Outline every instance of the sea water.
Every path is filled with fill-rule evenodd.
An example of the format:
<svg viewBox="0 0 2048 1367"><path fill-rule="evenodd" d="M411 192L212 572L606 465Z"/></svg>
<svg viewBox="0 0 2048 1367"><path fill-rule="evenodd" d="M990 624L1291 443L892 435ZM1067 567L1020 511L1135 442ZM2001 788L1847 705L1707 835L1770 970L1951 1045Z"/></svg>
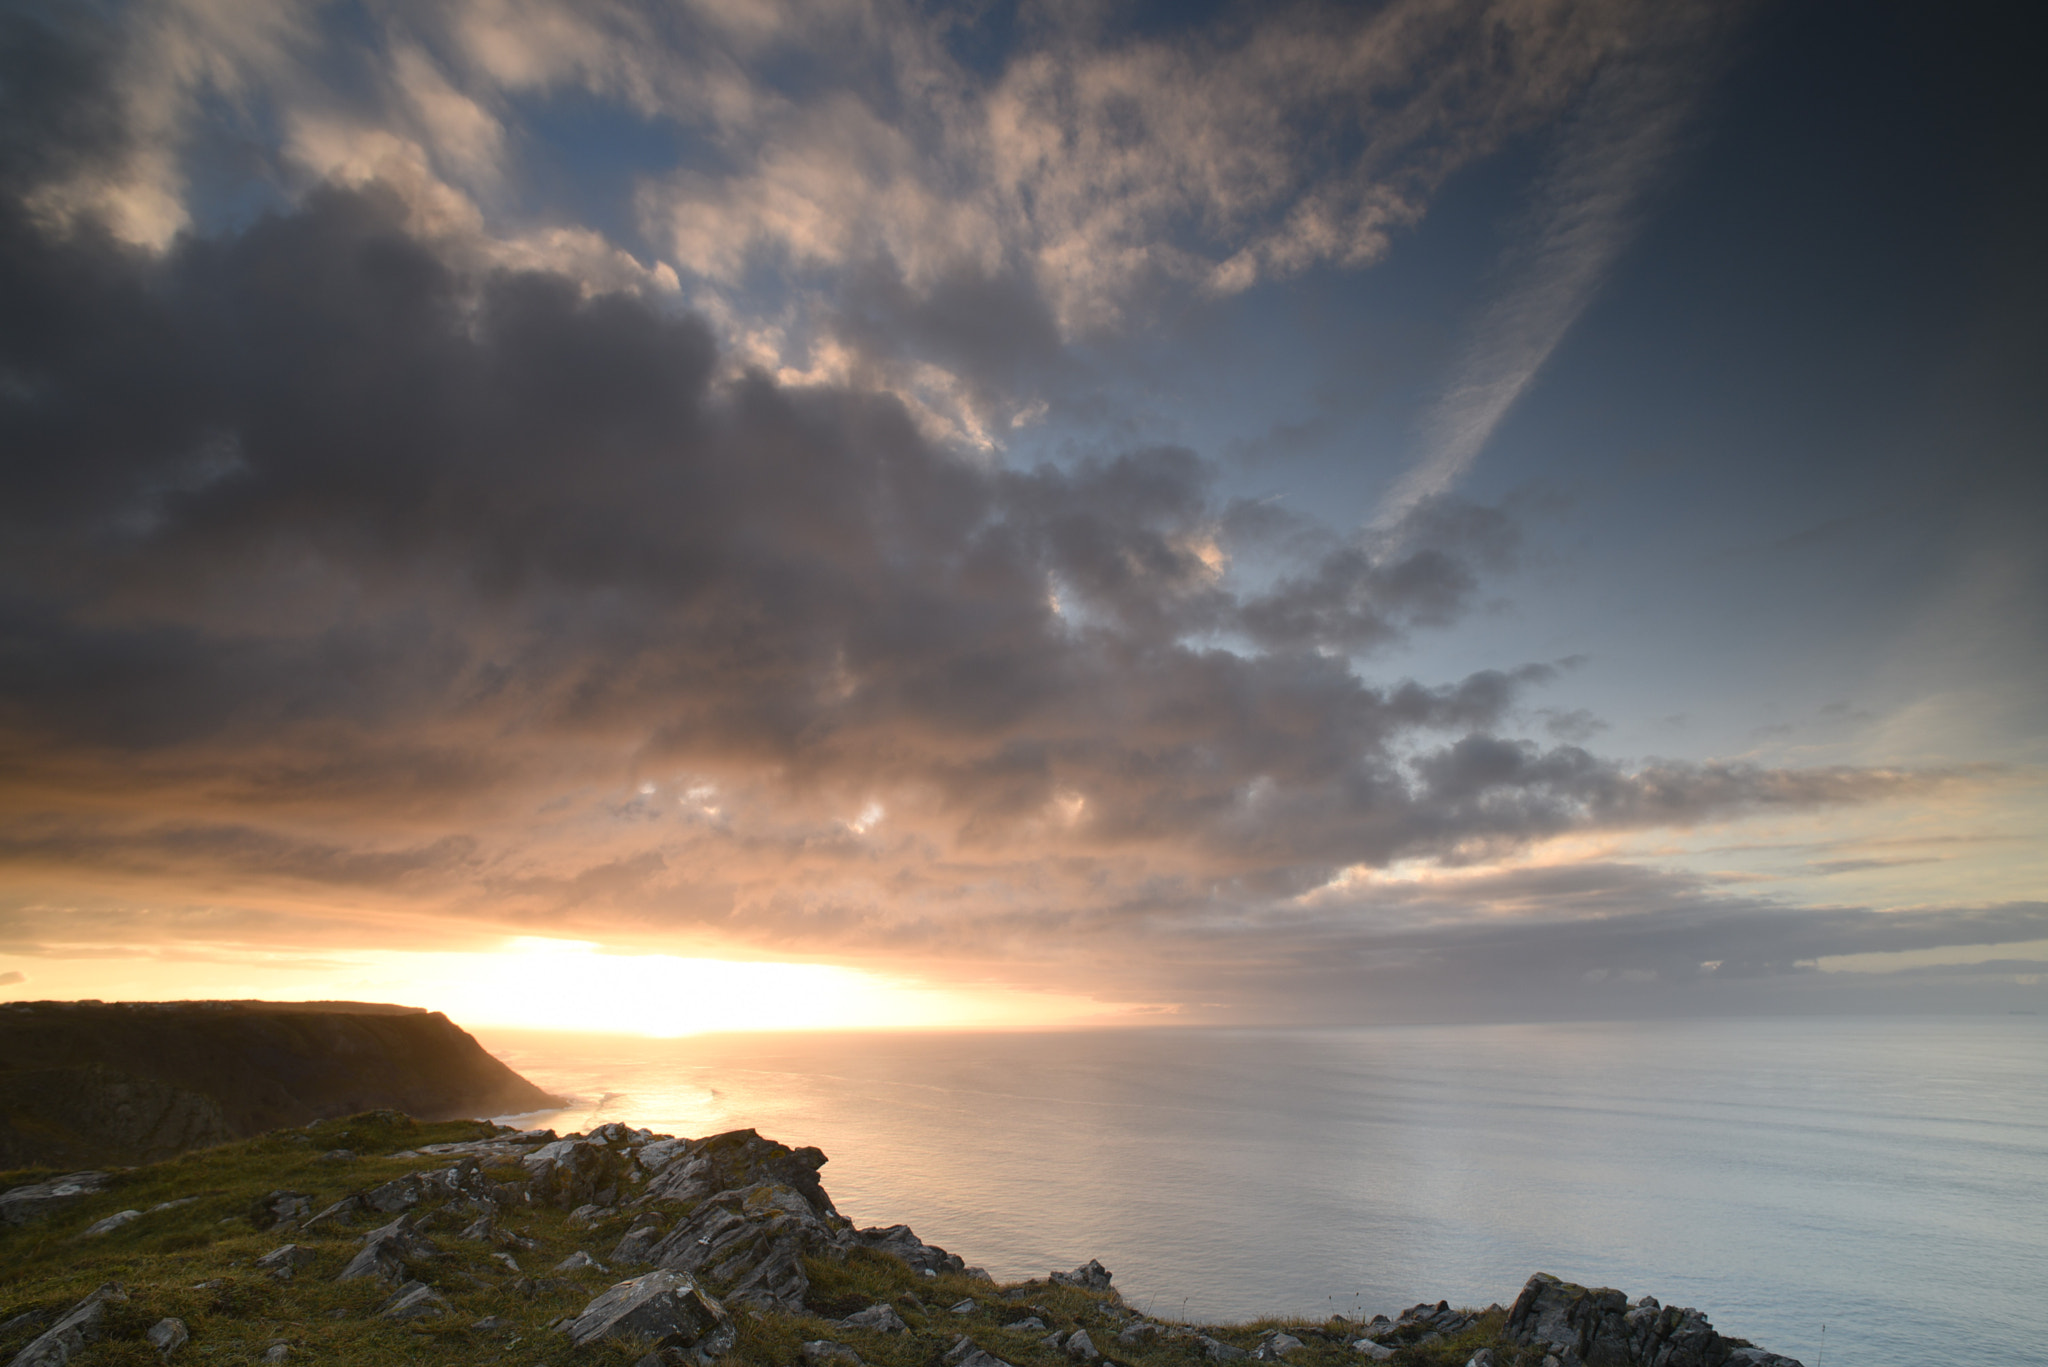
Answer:
<svg viewBox="0 0 2048 1367"><path fill-rule="evenodd" d="M714 1035L665 1040L482 1029L484 1044L536 1083L578 1099L573 1109L535 1118L565 1132L616 1119L690 1137L741 1127L828 1153L824 1184L841 1211L861 1225L900 1223L1006 1281L1101 1259L1129 1303L1160 1316L1201 1320L1394 1312L1417 1301L1508 1302L1533 1270L1705 1310L1717 1328L1819 1367L2048 1362L2048 1019L2018 1016L1975 1019L1773 1020L1298 1030L1142 1030L1091 1033Z"/></svg>

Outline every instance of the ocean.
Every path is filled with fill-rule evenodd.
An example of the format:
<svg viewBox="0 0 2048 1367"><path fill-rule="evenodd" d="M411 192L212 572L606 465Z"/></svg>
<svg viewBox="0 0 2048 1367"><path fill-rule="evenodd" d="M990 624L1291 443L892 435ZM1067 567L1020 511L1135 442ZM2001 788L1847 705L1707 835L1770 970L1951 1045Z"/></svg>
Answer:
<svg viewBox="0 0 2048 1367"><path fill-rule="evenodd" d="M1202 1320L1393 1313L1420 1300L1507 1304L1533 1270L1703 1309L1718 1328L1817 1367L2048 1362L2048 1017L1795 1019L1293 1030L1174 1029L1044 1034L735 1034L656 1039L483 1029L479 1040L520 1072L578 1104L534 1119L566 1133L613 1119L690 1137L741 1127L827 1152L823 1181L841 1211L861 1225L899 1223L1007 1281L1100 1258L1128 1302L1158 1316Z"/></svg>

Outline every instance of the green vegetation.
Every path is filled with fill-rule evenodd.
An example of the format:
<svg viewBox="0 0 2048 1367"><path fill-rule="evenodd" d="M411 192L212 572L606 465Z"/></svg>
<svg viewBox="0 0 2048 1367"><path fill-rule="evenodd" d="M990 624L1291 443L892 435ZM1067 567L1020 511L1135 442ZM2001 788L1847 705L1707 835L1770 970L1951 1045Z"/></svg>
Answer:
<svg viewBox="0 0 2048 1367"><path fill-rule="evenodd" d="M472 1216L453 1205L418 1221L442 1253L417 1272L451 1307L438 1317L401 1323L375 1317L393 1289L375 1278L335 1281L377 1215L311 1233L291 1227L264 1229L263 1197L279 1189L307 1193L314 1210L407 1173L445 1166L448 1160L407 1154L419 1146L487 1137L492 1127L478 1121L423 1123L382 1111L208 1149L116 1174L114 1184L35 1223L0 1230L0 1321L35 1312L34 1321L0 1333L1 1364L102 1283L120 1283L129 1299L108 1306L101 1339L83 1357L88 1364L162 1364L143 1333L166 1315L182 1319L192 1336L174 1360L212 1364L256 1362L275 1344L289 1345L288 1361L364 1364L630 1364L645 1356L650 1344L611 1342L576 1350L550 1328L612 1283L644 1269L550 1271L577 1249L604 1261L633 1218L622 1211L589 1228L572 1228L567 1211L536 1204L499 1219L498 1227L533 1243L510 1254L492 1243L455 1238ZM850 1347L871 1367L937 1367L960 1336L1015 1367L1068 1367L1065 1354L1040 1342L1050 1332L1084 1328L1106 1357L1135 1367L1208 1367L1207 1345L1168 1326L1147 1344L1121 1344L1116 1335L1140 1318L1111 1295L1040 1281L1003 1288L969 1276L921 1276L890 1255L858 1249L842 1260L811 1259L808 1314L788 1315L733 1309L739 1340L727 1360L739 1367L792 1367L806 1341L829 1339ZM1358 1327L1340 1319L1317 1325L1272 1320L1199 1331L1222 1343L1253 1350L1267 1330L1282 1329L1303 1341L1287 1358L1291 1367L1355 1367L1366 1359L1346 1345ZM1497 1343L1502 1316L1496 1313L1451 1338L1399 1351L1396 1364L1461 1367L1480 1346L1493 1345L1504 1367L1514 1358ZM891 1334L836 1328L829 1321L880 1303L893 1305L911 1332ZM314 1260L283 1281L254 1264L285 1241L309 1248ZM80 1237L97 1220L130 1208L146 1214L108 1234ZM0 1189L55 1176L47 1168L0 1173ZM1029 1315L1048 1327L1027 1331L1005 1328ZM507 1182L525 1176L515 1167L487 1174Z"/></svg>

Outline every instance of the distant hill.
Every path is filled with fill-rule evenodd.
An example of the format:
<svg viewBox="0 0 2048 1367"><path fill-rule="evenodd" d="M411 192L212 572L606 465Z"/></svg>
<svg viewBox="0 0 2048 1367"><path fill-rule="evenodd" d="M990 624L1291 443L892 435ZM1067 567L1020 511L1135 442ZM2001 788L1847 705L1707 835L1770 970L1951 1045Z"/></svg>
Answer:
<svg viewBox="0 0 2048 1367"><path fill-rule="evenodd" d="M429 1119L476 1117L549 1108L564 1103L516 1074L440 1013L396 1005L345 1002L283 1003L248 1001L112 1003L88 1002L15 1003L0 1007L0 1168L40 1165L67 1167L155 1161L185 1150L369 1110L392 1109Z"/></svg>

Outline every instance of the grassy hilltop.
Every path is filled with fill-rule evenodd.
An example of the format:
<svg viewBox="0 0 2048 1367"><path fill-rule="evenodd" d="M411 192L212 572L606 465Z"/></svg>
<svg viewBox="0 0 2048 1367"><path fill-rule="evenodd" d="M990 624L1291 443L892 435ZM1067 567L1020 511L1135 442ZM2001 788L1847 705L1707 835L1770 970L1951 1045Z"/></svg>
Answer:
<svg viewBox="0 0 2048 1367"><path fill-rule="evenodd" d="M159 1367L166 1359L143 1336L165 1316L181 1319L191 1336L171 1360L223 1364L272 1360L359 1364L631 1364L649 1361L651 1341L607 1340L576 1348L552 1327L637 1268L552 1270L579 1250L605 1262L639 1216L623 1204L577 1212L539 1201L507 1208L492 1240L458 1237L473 1213L458 1200L420 1203L414 1219L437 1251L407 1274L436 1291L443 1307L428 1317L399 1322L378 1317L396 1290L388 1279L335 1280L383 1214L301 1228L302 1220L277 1221L264 1202L279 1190L304 1193L315 1211L348 1195L449 1164L447 1158L417 1153L422 1146L486 1139L503 1131L477 1120L425 1123L382 1111L281 1131L110 1174L110 1186L29 1223L0 1228L0 1363L5 1363L97 1287L118 1282L127 1299L107 1304L92 1343L72 1361ZM831 1340L873 1367L941 1367L960 1339L1014 1367L1072 1367L1068 1354L1044 1339L1083 1328L1106 1360L1136 1367L1194 1367L1256 1350L1269 1331L1283 1328L1301 1343L1286 1350L1292 1367L1357 1367L1357 1324L1264 1322L1188 1331L1136 1315L1111 1291L1037 1281L1002 1288L971 1271L923 1272L887 1252L858 1247L842 1256L804 1259L808 1288L797 1311L728 1304L737 1338L722 1361L754 1367L852 1363L818 1345ZM1492 1345L1504 1367L1517 1356L1499 1337L1505 1315L1495 1310L1450 1337L1397 1350L1395 1363L1453 1367ZM891 1306L906 1328L889 1334L830 1322L879 1305ZM282 1278L255 1264L287 1241L305 1248L310 1259ZM531 1175L517 1163L499 1162L477 1174L510 1190ZM49 1168L0 1173L0 1190L57 1176ZM85 1235L95 1222L131 1209L143 1213L108 1233ZM1156 1326L1129 1343L1117 1336L1141 1322ZM1004 1327L1036 1316L1042 1330ZM684 1361L673 1349L653 1361Z"/></svg>

